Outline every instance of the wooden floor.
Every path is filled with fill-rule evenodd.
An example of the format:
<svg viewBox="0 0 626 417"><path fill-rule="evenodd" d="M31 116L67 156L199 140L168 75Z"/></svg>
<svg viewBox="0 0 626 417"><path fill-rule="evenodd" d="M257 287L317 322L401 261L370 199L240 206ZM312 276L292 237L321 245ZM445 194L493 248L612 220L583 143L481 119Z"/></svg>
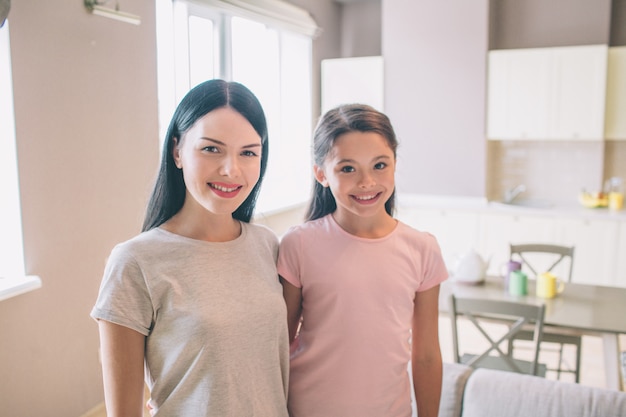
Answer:
<svg viewBox="0 0 626 417"><path fill-rule="evenodd" d="M580 384L595 387L606 388L604 369L602 340L598 337L584 336L583 338L581 371ZM446 362L453 362L452 344L451 325L448 317L440 316L439 323L440 340L443 359ZM107 417L103 403L82 416L80 417ZM480 346L484 343L481 336L470 334L471 340ZM566 351L566 357L569 363L573 363L574 355L572 351ZM573 375L568 374L562 376L561 380L573 382L574 380ZM620 345L622 349L626 349L626 336L620 337ZM545 378L552 379L556 379L556 376L549 373ZM147 410L143 417L149 417ZM146 391L146 400L150 394ZM546 357L546 361L554 358Z"/></svg>

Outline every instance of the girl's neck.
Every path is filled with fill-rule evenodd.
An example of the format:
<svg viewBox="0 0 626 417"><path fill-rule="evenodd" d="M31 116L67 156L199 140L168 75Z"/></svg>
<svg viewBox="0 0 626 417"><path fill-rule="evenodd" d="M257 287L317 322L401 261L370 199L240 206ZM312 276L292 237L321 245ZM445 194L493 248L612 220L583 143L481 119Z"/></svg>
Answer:
<svg viewBox="0 0 626 417"><path fill-rule="evenodd" d="M336 223L345 231L357 237L375 239L385 237L395 230L398 221L392 217L385 211L377 215L370 217L362 217L337 209L332 215Z"/></svg>
<svg viewBox="0 0 626 417"><path fill-rule="evenodd" d="M225 242L235 240L241 233L241 223L230 215L216 215L205 211L202 213L193 213L183 208L160 227L170 232L193 239L211 242Z"/></svg>

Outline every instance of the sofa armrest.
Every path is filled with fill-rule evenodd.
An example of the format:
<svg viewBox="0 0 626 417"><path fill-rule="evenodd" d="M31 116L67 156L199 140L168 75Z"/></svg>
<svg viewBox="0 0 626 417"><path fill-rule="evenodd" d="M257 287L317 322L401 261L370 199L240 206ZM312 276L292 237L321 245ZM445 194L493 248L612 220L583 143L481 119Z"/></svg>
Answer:
<svg viewBox="0 0 626 417"><path fill-rule="evenodd" d="M443 362L443 372L442 389L439 413L437 417L460 417L461 413L463 394L466 383L473 369L466 365L454 363L447 363Z"/></svg>
<svg viewBox="0 0 626 417"><path fill-rule="evenodd" d="M548 380L540 377L487 369L476 369L468 379L463 398L463 417L525 417L529 416L536 417L621 417L626 416L626 393L553 380Z"/></svg>

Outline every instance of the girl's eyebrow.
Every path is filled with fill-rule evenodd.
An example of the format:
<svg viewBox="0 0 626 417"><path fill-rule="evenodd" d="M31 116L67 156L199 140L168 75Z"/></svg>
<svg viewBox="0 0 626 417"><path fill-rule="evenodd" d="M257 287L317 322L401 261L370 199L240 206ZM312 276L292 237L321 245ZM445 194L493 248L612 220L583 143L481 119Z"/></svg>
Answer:
<svg viewBox="0 0 626 417"><path fill-rule="evenodd" d="M375 161L383 159L391 159L391 157L387 155L380 155L371 159L373 160L371 161ZM338 164L347 163L353 163L356 161L354 160L349 158L345 158L343 159L342 159L337 162Z"/></svg>
<svg viewBox="0 0 626 417"><path fill-rule="evenodd" d="M207 137L200 137L201 140L206 140L222 146L227 146L227 144L219 140ZM244 149L261 147L263 145L260 143L251 143L253 144L244 145L243 147Z"/></svg>

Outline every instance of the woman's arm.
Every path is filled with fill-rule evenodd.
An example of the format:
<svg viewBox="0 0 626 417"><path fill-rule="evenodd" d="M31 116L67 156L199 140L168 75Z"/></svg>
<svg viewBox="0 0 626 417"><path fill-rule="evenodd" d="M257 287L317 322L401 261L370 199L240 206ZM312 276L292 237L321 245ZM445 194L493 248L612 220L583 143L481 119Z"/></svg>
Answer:
<svg viewBox="0 0 626 417"><path fill-rule="evenodd" d="M412 370L417 410L420 417L437 417L439 408L442 386L442 360L439 342L438 329L438 310L439 284L437 286L423 292L417 292L415 297L412 334Z"/></svg>
<svg viewBox="0 0 626 417"><path fill-rule="evenodd" d="M287 308L287 315L289 335L289 342L292 343L296 336L302 312L302 289L294 286L280 276L280 280L283 287L283 294Z"/></svg>
<svg viewBox="0 0 626 417"><path fill-rule="evenodd" d="M100 337L101 359L102 365L106 408L108 417L142 417L144 408L144 366L145 336L135 330L103 320L98 320Z"/></svg>

